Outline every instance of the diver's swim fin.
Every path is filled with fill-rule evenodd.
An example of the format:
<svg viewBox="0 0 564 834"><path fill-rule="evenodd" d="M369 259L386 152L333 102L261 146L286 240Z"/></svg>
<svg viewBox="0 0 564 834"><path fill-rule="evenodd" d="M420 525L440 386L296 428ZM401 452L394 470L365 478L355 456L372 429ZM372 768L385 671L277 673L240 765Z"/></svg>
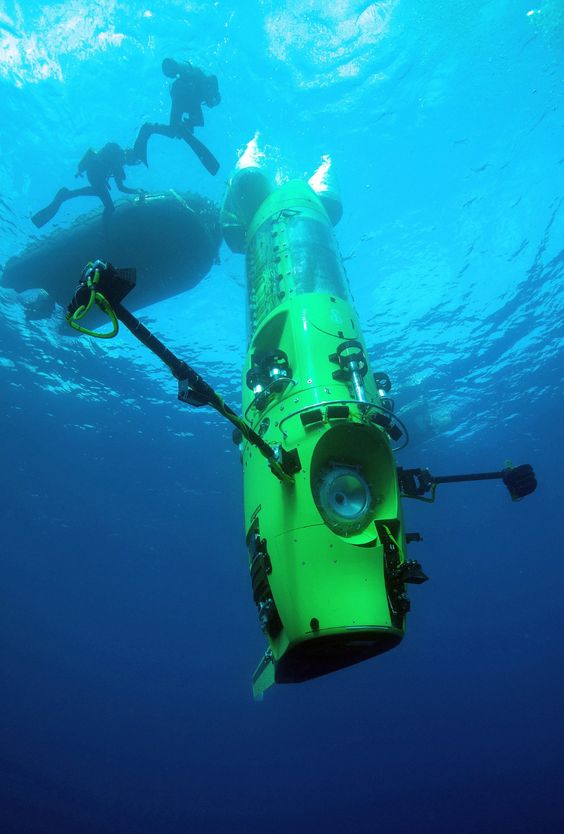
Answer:
<svg viewBox="0 0 564 834"><path fill-rule="evenodd" d="M208 148L201 142L193 136L189 129L184 124L178 128L166 125L147 123L142 126L136 139L133 148L136 157L148 167L147 156L147 145L149 137L154 134L163 135L171 138L178 137L183 139L193 150L210 174L215 175L218 171L220 166L218 161Z"/></svg>
<svg viewBox="0 0 564 834"><path fill-rule="evenodd" d="M36 227L40 228L47 224L50 220L54 218L66 197L69 192L67 188L61 188L51 203L43 209L39 211L30 218Z"/></svg>
<svg viewBox="0 0 564 834"><path fill-rule="evenodd" d="M153 131L150 124L144 124L141 128L133 146L134 153L139 160L148 168L147 153L147 145L149 137L151 136Z"/></svg>
<svg viewBox="0 0 564 834"><path fill-rule="evenodd" d="M31 220L36 227L40 228L47 224L55 215L58 209L58 207L54 203L48 204L48 206L41 210L31 217Z"/></svg>
<svg viewBox="0 0 564 834"><path fill-rule="evenodd" d="M209 173L214 176L216 175L219 169L220 165L218 161L209 149L201 142L197 139L187 130L182 131L181 135L185 142L190 146Z"/></svg>

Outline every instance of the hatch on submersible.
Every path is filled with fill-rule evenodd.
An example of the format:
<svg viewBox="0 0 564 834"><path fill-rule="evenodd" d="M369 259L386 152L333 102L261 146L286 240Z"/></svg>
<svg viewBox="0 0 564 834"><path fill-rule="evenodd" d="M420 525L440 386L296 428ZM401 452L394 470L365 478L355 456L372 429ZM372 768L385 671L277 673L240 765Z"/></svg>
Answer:
<svg viewBox="0 0 564 834"><path fill-rule="evenodd" d="M528 464L495 472L433 477L427 470L397 468L393 452L407 444L407 431L393 410L388 376L372 370L333 230L342 210L327 158L318 172L308 183L296 179L276 188L262 169L253 166L237 169L229 183L221 211L224 238L232 250L246 255L249 342L243 376L243 417L239 417L191 366L179 359L121 304L135 282L134 274L98 260L86 267L66 317L72 326L91 335L115 336L120 321L168 366L179 383L179 399L193 406L210 405L234 424L240 447L244 481L244 516L253 597L268 647L253 676L253 692L258 698L273 683L299 682L329 673L390 650L403 639L410 604L405 585L423 583L427 578L418 561L407 558L407 545L421 536L405 532L400 499L405 496L432 500L438 483L501 478L515 501L536 489L535 473ZM111 318L112 332L100 335L84 328L83 319L95 303Z"/></svg>

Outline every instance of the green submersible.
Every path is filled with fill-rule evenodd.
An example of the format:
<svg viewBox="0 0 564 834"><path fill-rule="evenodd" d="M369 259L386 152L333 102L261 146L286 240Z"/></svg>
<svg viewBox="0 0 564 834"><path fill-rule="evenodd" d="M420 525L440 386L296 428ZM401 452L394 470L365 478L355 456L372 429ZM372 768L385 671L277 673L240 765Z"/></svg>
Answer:
<svg viewBox="0 0 564 834"><path fill-rule="evenodd" d="M406 497L433 501L437 484L500 478L515 501L536 489L535 475L530 464L479 474L434 476L426 469L397 468L393 452L407 443L407 430L393 412L388 376L372 370L333 230L343 211L327 157L310 182L294 181L276 187L259 166L239 167L230 180L220 214L223 236L232 250L246 255L249 342L243 374L243 414L239 417L195 370L176 356L121 303L136 285L135 269L117 269L102 259L86 265L67 311L70 326L85 334L106 338L116 336L120 323L166 364L178 382L178 399L192 407L211 406L235 426L244 475L244 517L253 597L268 647L253 677L253 693L259 698L271 684L299 682L323 675L390 650L403 639L410 604L405 586L427 580L418 562L407 558L406 545L422 537L404 530L400 499ZM96 307L110 317L111 331L99 332L84 323Z"/></svg>
<svg viewBox="0 0 564 834"><path fill-rule="evenodd" d="M332 226L342 214L337 192L328 177L321 177L317 189L302 181L291 181L275 189L258 168L242 168L231 179L222 210L223 235L233 250L246 253L249 343L243 377L243 416L269 445L280 448L295 461L292 482L275 480L252 444L243 441L244 510L253 594L269 647L254 676L254 690L257 695L273 682L301 682L390 650L402 640L409 603L404 583L426 580L418 563L406 559L406 540L400 504L400 491L391 442L401 441L404 432L390 408L388 377L372 371Z"/></svg>

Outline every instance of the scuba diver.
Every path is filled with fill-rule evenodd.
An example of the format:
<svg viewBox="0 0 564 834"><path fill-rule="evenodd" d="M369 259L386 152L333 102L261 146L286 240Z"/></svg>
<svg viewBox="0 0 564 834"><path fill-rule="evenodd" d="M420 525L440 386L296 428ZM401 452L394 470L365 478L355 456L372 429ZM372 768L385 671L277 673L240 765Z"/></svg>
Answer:
<svg viewBox="0 0 564 834"><path fill-rule="evenodd" d="M31 219L35 226L40 228L54 218L63 202L77 197L88 196L96 196L102 201L104 208L103 218L106 222L115 209L110 193L109 179L113 178L118 188L122 193L140 195L144 193L142 189L128 188L124 183L126 176L123 165L137 165L140 161L132 150L124 150L117 143L109 142L98 153L92 149L88 150L80 162L75 177L82 177L86 173L90 185L82 188L76 189L61 188L57 193L50 204L33 215Z"/></svg>
<svg viewBox="0 0 564 834"><path fill-rule="evenodd" d="M202 103L211 108L217 106L221 100L217 77L213 75L207 75L200 69L187 62L178 62L170 58L165 58L162 63L162 70L165 76L174 80L169 91L172 99L169 124L146 123L141 127L134 145L134 151L138 159L148 166L147 157L147 145L149 137L154 134L183 139L194 151L206 169L214 176L217 172L220 165L209 149L193 136L193 128L204 126ZM186 112L187 117L182 118Z"/></svg>

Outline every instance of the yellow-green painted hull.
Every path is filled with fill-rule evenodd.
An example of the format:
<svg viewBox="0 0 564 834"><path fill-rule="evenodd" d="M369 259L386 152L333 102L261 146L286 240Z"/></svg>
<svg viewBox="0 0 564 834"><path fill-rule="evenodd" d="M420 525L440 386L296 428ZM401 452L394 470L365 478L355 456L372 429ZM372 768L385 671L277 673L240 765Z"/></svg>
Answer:
<svg viewBox="0 0 564 834"><path fill-rule="evenodd" d="M341 668L392 648L403 638L405 614L398 608L390 568L404 562L404 539L395 463L382 415L379 393L368 364L366 348L329 218L318 197L307 184L294 180L264 198L250 221L243 225L247 267L249 346L243 376L243 413L252 426L272 446L280 445L297 460L293 483L283 483L274 478L263 456L248 442L242 448L245 520L254 597L270 648L254 677L256 695L273 682L301 681ZM345 345L344 354L359 353L364 361L360 392L347 371L341 373L338 355ZM339 492L338 485L356 484L363 511L349 517L348 494ZM270 378L260 379L265 367L276 367Z"/></svg>

